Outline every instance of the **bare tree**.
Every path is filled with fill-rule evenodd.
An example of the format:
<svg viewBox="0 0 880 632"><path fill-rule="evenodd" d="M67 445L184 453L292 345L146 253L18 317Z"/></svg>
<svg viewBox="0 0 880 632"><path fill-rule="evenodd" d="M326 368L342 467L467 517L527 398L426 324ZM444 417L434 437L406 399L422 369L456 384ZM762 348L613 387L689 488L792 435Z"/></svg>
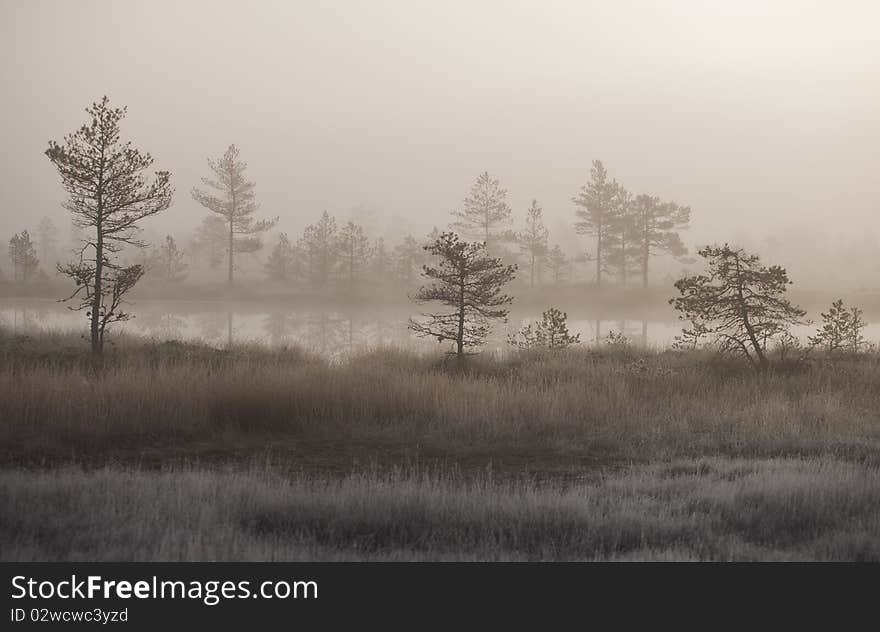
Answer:
<svg viewBox="0 0 880 632"><path fill-rule="evenodd" d="M245 178L247 163L238 160L239 150L233 143L219 160L208 159L208 163L216 178L201 178L204 184L218 192L214 194L193 188L192 197L204 207L222 217L227 225L228 235L227 243L228 285L232 286L234 282L234 253L256 252L263 246L258 235L269 230L277 223L278 218L258 220L252 216L260 208L255 199L255 184Z"/></svg>
<svg viewBox="0 0 880 632"><path fill-rule="evenodd" d="M596 242L595 262L596 266L596 285L601 287L603 270L607 265L607 246L612 228L612 219L615 209L615 196L617 192L614 183L608 180L607 172L601 161L595 160L590 173L590 180L572 200L577 207L575 229L578 234L595 236Z"/></svg>
<svg viewBox="0 0 880 632"><path fill-rule="evenodd" d="M477 179L463 203L462 208L452 213L458 219L452 223L452 227L457 229L467 236L484 241L488 250L492 250L495 240L499 237L500 228L510 223L511 215L511 210L506 201L507 191L501 188L498 180L491 177L488 172L483 172Z"/></svg>
<svg viewBox="0 0 880 632"><path fill-rule="evenodd" d="M521 252L528 258L530 287L535 287L536 277L540 283L541 272L544 266L548 250L549 231L543 223L543 210L533 198L526 215L526 228L517 236Z"/></svg>
<svg viewBox="0 0 880 632"><path fill-rule="evenodd" d="M410 327L417 335L435 337L439 343L450 341L455 342L455 352L459 359L463 357L466 349L481 346L490 330L490 320L507 318L508 310L504 308L514 300L502 292L503 286L515 277L516 265L504 265L500 259L488 256L485 243L470 243L461 241L455 233L444 232L432 244L424 248L437 259L436 265L426 265L423 269L423 276L432 281L430 285L422 286L412 298L419 303L438 302L453 309L452 311L423 314L427 321L410 320Z"/></svg>
<svg viewBox="0 0 880 632"><path fill-rule="evenodd" d="M759 257L725 244L724 246L706 246L697 253L707 261L708 273L683 278L674 283L681 296L669 300L683 319L692 322L692 328L683 330L683 338L695 341L706 336L722 350L742 354L757 372L765 372L769 365L766 352L768 340L786 332L790 325L803 324L804 310L790 303L784 295L790 282L784 267L762 265Z"/></svg>
<svg viewBox="0 0 880 632"><path fill-rule="evenodd" d="M172 202L171 172L158 170L149 182L143 173L154 164L151 155L132 147L130 142L121 142L119 124L126 114L126 109L112 108L106 96L86 110L92 120L65 138L63 144L50 140L46 155L59 171L63 185L69 196L63 206L72 213L74 226L87 231L77 261L59 267L59 271L71 277L76 284L76 290L67 300L81 295L81 301L75 309L86 309L90 324L91 349L96 356L103 352L104 333L108 324L128 319L130 315L120 309L124 296L143 275L142 265L122 266L117 262L117 254L125 245L142 248L146 245L137 239L140 221L167 209Z"/></svg>

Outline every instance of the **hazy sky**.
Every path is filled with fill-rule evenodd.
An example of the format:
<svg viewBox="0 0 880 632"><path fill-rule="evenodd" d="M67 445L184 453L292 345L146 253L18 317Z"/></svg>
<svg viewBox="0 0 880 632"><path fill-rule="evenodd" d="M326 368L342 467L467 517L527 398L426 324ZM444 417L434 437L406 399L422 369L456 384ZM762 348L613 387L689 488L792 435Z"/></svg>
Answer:
<svg viewBox="0 0 880 632"><path fill-rule="evenodd" d="M325 208L343 218L359 203L380 211L384 225L421 231L446 223L479 171L488 170L500 179L520 220L532 196L544 205L556 241L574 216L570 200L587 178L591 160L599 158L633 193L649 192L693 206L694 219L689 243L781 231L791 222L810 223L855 235L877 231L880 215L877 193L880 129L880 2L813 1L504 1L220 2L216 1L62 2L0 0L0 84L3 89L0 214L3 235L33 225L46 213L67 230L60 183L43 152L49 139L59 139L87 120L82 108L106 93L114 104L129 106L123 134L154 155L157 168L172 170L177 191L174 207L148 225L158 231L192 228L206 212L190 198L189 191L207 171L206 156L218 156L233 141L241 147L266 215L281 215L281 227L296 234Z"/></svg>

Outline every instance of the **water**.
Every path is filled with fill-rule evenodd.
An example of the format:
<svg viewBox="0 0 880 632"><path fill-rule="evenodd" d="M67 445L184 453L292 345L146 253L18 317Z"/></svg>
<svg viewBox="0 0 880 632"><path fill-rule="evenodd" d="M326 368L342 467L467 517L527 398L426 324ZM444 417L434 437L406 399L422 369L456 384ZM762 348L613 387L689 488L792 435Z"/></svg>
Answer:
<svg viewBox="0 0 880 632"><path fill-rule="evenodd" d="M253 342L274 346L297 345L329 357L339 357L385 345L413 349L429 349L437 346L433 340L418 338L407 327L410 317L418 316L418 309L405 306L352 308L305 307L300 309L276 306L228 304L206 301L144 301L129 306L136 318L110 326L109 332L134 334L157 340L177 340L198 341L217 346L224 346L230 342ZM580 334L582 343L603 342L609 333L623 334L631 343L663 348L670 346L681 330L681 323L670 316L669 320L620 318L587 319L569 316L569 329L572 334ZM70 311L65 304L50 300L7 300L0 303L0 326L21 333L44 330L88 332L85 312ZM505 348L507 335L541 314L513 311L507 324L498 324L487 344L488 349ZM865 338L871 342L880 341L880 322L873 322L864 331ZM804 340L815 331L814 325L794 328L793 333Z"/></svg>

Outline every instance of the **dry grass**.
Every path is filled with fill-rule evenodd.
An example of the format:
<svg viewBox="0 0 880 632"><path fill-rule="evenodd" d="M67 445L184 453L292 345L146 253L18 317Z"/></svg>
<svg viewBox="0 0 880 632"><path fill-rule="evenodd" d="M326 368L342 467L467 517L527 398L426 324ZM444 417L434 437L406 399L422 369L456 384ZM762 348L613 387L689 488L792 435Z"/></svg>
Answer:
<svg viewBox="0 0 880 632"><path fill-rule="evenodd" d="M119 339L98 371L76 337L48 333L34 338L0 336L0 535L0 560L270 560L839 559L880 560L880 354L832 359L817 357L758 378L745 367L704 354L604 348L550 355L530 354L471 358L464 368L442 357L384 349L334 364L296 350L243 346L221 351L202 345ZM268 452L277 460L271 465L244 465Z"/></svg>
<svg viewBox="0 0 880 632"><path fill-rule="evenodd" d="M703 354L629 350L581 350L555 355L513 355L502 359L474 358L463 371L440 356L422 356L391 350L368 353L343 364L331 364L295 350L242 347L225 350L179 343L150 344L135 340L121 341L107 359L103 372L94 372L78 339L44 336L36 339L5 338L0 341L0 442L5 462L31 462L35 459L109 459L165 449L191 455L197 450L241 452L243 446L334 446L326 452L356 451L363 445L452 457L481 453L490 459L585 457L607 462L647 461L718 454L751 457L815 455L880 462L880 354L830 361L817 359L808 364L759 378L737 364L721 363Z"/></svg>
<svg viewBox="0 0 880 632"><path fill-rule="evenodd" d="M467 478L456 472L364 472L342 478L288 477L266 467L238 469L179 469L149 472L115 468L86 471L75 467L46 472L7 470L0 473L0 560L15 560L567 560L620 559L689 560L880 560L880 470L828 459L747 460L703 459L630 469L593 483L539 484L526 480L500 482L489 475Z"/></svg>

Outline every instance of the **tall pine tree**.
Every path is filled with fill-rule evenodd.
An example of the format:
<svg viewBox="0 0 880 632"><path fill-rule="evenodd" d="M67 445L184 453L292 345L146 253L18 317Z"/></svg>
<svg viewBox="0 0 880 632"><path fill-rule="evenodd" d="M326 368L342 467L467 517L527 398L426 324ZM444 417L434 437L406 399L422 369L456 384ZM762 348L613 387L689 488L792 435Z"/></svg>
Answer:
<svg viewBox="0 0 880 632"><path fill-rule="evenodd" d="M238 159L239 150L233 143L219 160L208 159L209 166L215 178L202 178L202 182L217 193L206 192L194 187L191 196L204 207L223 218L227 226L227 243L228 285L232 286L234 282L234 255L238 252L254 252L263 247L258 235L273 227L279 218L258 220L252 215L260 208L255 198L255 184L245 178L245 172L248 164Z"/></svg>
<svg viewBox="0 0 880 632"><path fill-rule="evenodd" d="M617 193L614 183L609 181L607 172L601 161L595 160L590 173L590 180L572 200L577 207L575 229L578 234L595 236L596 244L594 257L596 268L595 277L597 286L601 287L603 270L608 266L608 244L612 227L613 215L615 211L615 197Z"/></svg>

